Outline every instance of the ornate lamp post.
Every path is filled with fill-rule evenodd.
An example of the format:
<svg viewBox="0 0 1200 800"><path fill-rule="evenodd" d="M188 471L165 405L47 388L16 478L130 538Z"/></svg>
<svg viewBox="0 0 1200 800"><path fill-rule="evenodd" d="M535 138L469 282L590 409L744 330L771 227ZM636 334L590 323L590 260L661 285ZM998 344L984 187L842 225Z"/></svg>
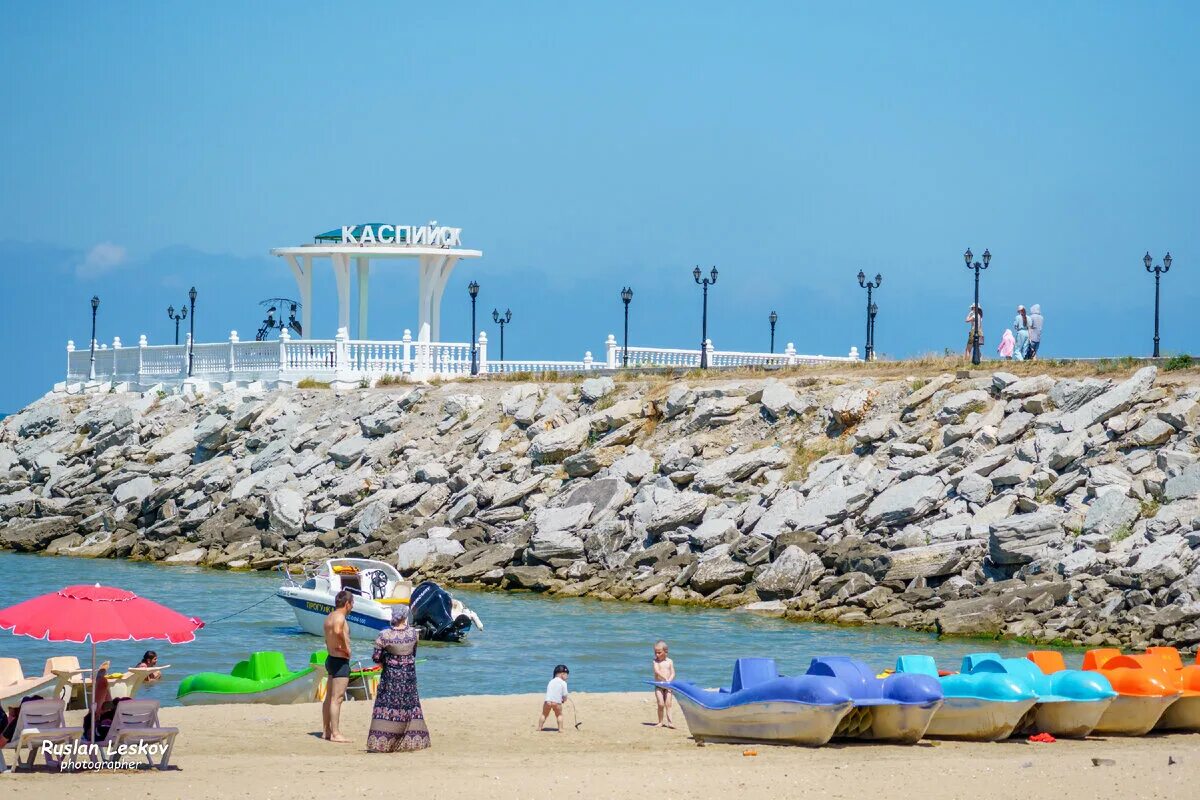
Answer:
<svg viewBox="0 0 1200 800"><path fill-rule="evenodd" d="M773 354L774 350L775 329L778 318L777 314L773 309L770 313L768 318L770 326L770 348L769 352Z"/></svg>
<svg viewBox="0 0 1200 800"><path fill-rule="evenodd" d="M98 307L100 303L99 297L94 295L91 300L92 320L92 328L90 348L90 379L95 380L95 359L96 337L96 323Z"/></svg>
<svg viewBox="0 0 1200 800"><path fill-rule="evenodd" d="M479 291L479 284L475 281L471 281L468 286L468 290L471 301L471 322L472 326L471 349L471 375L478 375L477 345L478 346L476 326L476 301Z"/></svg>
<svg viewBox="0 0 1200 800"><path fill-rule="evenodd" d="M1153 257L1147 252L1142 260L1147 271L1153 273L1155 277L1155 300L1154 323L1153 358L1160 358L1159 316L1160 306L1160 275L1168 272L1172 263L1172 258L1169 252L1163 257L1161 265L1153 265Z"/></svg>
<svg viewBox="0 0 1200 800"><path fill-rule="evenodd" d="M867 324L866 341L864 351L864 360L869 361L873 360L874 352L872 298L873 290L879 288L883 277L879 274L876 275L873 282L867 281L865 273L861 269L857 276L860 287L867 288Z"/></svg>
<svg viewBox="0 0 1200 800"><path fill-rule="evenodd" d="M185 307L180 309L179 313L176 313L173 305L169 305L167 310L168 318L175 322L175 345L178 345L179 327L180 321L187 318L188 314L188 309Z"/></svg>
<svg viewBox="0 0 1200 800"><path fill-rule="evenodd" d="M702 279L701 269L697 265L693 271L693 276L697 284L702 285L703 289L702 322L702 338L700 348L700 369L707 369L707 351L706 344L708 339L707 334L707 296L709 286L717 283L718 271L714 265L711 269L710 276Z"/></svg>
<svg viewBox="0 0 1200 800"><path fill-rule="evenodd" d="M963 255L968 269L973 269L975 274L974 287L974 304L972 308L973 315L972 334L972 353L971 360L973 365L981 364L980 341L980 332L979 328L981 315L979 308L979 276L981 270L986 270L990 264L991 254L986 248L982 257L982 263L978 261L973 261L974 255L969 248Z"/></svg>
<svg viewBox="0 0 1200 800"><path fill-rule="evenodd" d="M622 366L627 368L628 364L628 339L629 317L629 306L633 296L633 290L629 287L624 287L621 292L621 297L624 307L624 330L623 343Z"/></svg>
<svg viewBox="0 0 1200 800"><path fill-rule="evenodd" d="M869 325L871 348L869 360L875 360L875 320L878 310L878 305L875 303L871 303L869 310Z"/></svg>
<svg viewBox="0 0 1200 800"><path fill-rule="evenodd" d="M195 312L195 303L197 295L197 290L193 285L190 289L188 294L191 312L190 317L189 342L188 345L188 376L192 376L193 364L194 332Z"/></svg>
<svg viewBox="0 0 1200 800"><path fill-rule="evenodd" d="M512 316L512 311L508 308L503 316L495 309L493 309L493 321L500 326L500 361L504 361L504 336L505 326L511 322Z"/></svg>

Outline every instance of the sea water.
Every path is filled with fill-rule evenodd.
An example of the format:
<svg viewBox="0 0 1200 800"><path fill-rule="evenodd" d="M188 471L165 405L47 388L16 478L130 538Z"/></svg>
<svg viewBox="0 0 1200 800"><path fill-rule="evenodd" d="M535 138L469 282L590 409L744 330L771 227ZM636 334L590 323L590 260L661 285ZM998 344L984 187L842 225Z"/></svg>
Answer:
<svg viewBox="0 0 1200 800"><path fill-rule="evenodd" d="M589 692L649 690L644 681L651 677L652 643L666 639L679 677L706 686L728 685L734 658L753 656L775 657L783 674L802 674L813 656L844 655L858 658L881 670L893 666L899 654L932 654L942 668L957 669L964 653L986 651L1021 657L1030 648L1011 642L938 639L933 635L883 627L852 628L791 622L738 611L669 607L527 594L457 590L453 593L478 614L487 629L473 630L462 644L421 643L418 650L419 689L423 697L542 692L556 663L569 665L571 690ZM290 668L301 669L324 643L301 630L290 607L273 595L281 577L274 573L239 573L192 567L31 555L0 552L0 609L72 584L97 583L126 589L207 623L193 642L174 646L162 641L100 643L97 647L98 662L108 659L114 672L136 665L146 649L156 650L160 664L170 665L161 682L147 687L140 695L174 705L178 682L187 674L204 671L227 672L256 649L283 651ZM39 674L48 656L76 655L85 667L90 659L89 645L47 642L0 631L0 657L19 657L26 675ZM371 643L354 640L353 657L370 666Z"/></svg>

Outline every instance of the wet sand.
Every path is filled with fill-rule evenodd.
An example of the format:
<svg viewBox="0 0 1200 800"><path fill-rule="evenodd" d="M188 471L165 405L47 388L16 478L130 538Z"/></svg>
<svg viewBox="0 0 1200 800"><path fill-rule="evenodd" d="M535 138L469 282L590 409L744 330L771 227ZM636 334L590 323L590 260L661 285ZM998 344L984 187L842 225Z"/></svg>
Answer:
<svg viewBox="0 0 1200 800"><path fill-rule="evenodd" d="M327 799L347 797L512 798L739 797L822 798L907 797L995 800L1014 798L1179 798L1193 796L1200 781L1200 733L1033 744L1018 740L988 744L925 741L909 747L868 744L836 744L817 749L693 743L677 707L675 730L653 728L655 709L650 693L575 695L581 727L575 730L568 706L565 732L534 732L541 695L480 696L433 699L423 703L434 746L418 753L368 754L364 749L370 714L369 703L349 702L344 705L343 730L353 743L339 746L319 739L320 709L316 704L285 706L243 705L163 709L161 723L181 728L170 772L147 771L95 774L24 773L0 775L0 792L7 798L70 796L181 798ZM1112 759L1115 765L1093 767L1092 758Z"/></svg>

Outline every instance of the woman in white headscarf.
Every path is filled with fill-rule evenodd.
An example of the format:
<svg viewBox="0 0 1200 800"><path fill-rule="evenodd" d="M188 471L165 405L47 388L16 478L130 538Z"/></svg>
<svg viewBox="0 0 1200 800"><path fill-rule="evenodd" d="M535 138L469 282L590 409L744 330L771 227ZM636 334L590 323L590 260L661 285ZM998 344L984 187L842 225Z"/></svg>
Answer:
<svg viewBox="0 0 1200 800"><path fill-rule="evenodd" d="M965 320L968 326L967 342L964 354L965 358L970 359L972 356L974 341L973 339L976 326L978 327L978 337L979 345L982 347L984 343L983 322L983 313L982 308L973 304L968 310Z"/></svg>
<svg viewBox="0 0 1200 800"><path fill-rule="evenodd" d="M415 655L418 639L417 630L408 625L409 609L408 604L397 604L392 607L392 625L376 639L373 660L382 666L381 678L375 701L367 743L368 752L414 751L431 747L430 736L424 719L417 687L415 667Z"/></svg>

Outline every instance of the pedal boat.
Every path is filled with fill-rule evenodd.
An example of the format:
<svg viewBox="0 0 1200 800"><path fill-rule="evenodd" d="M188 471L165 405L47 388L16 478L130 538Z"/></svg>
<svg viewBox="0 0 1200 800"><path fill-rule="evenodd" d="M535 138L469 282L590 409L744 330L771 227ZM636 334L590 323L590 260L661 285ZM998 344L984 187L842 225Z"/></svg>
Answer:
<svg viewBox="0 0 1200 800"><path fill-rule="evenodd" d="M1037 702L1031 713L1026 714L1014 731L1014 735L1045 733L1062 738L1084 738L1095 728L1101 717L1117 696L1108 680L1098 673L1067 669L1062 654L1056 651L1029 652L1026 658L1003 658L993 653L971 654L964 661L964 670L969 661L972 674L993 670L1007 674L1024 685L1031 685L1037 694Z"/></svg>
<svg viewBox="0 0 1200 800"><path fill-rule="evenodd" d="M1082 670L1096 672L1107 678L1118 695L1101 717L1093 733L1099 735L1141 736L1151 731L1180 696L1176 680L1163 665L1159 657L1150 655L1121 655L1118 649L1105 649L1086 651Z"/></svg>
<svg viewBox="0 0 1200 800"><path fill-rule="evenodd" d="M779 677L773 659L737 659L730 689L706 690L686 681L654 682L656 686L672 690L681 708L693 739L699 744L708 742L753 743L822 746L832 738L842 720L853 707L853 702L840 679L818 675Z"/></svg>
<svg viewBox="0 0 1200 800"><path fill-rule="evenodd" d="M1146 650L1146 655L1157 657L1162 662L1168 673L1176 678L1176 687L1181 693L1180 697L1168 707L1155 726L1154 730L1187 731L1200 731L1200 653L1198 653L1194 664L1185 666L1178 650L1173 647L1151 647Z"/></svg>
<svg viewBox="0 0 1200 800"><path fill-rule="evenodd" d="M43 675L26 677L17 658L0 658L0 712L19 705L23 697L38 695L48 699L59 696L64 680L51 669L53 659L47 660Z"/></svg>
<svg viewBox="0 0 1200 800"><path fill-rule="evenodd" d="M835 678L840 681L852 699L853 707L838 724L833 737L913 744L922 738L943 701L942 687L936 678L920 674L893 674L881 679L865 663L845 657L813 658L806 675Z"/></svg>
<svg viewBox="0 0 1200 800"><path fill-rule="evenodd" d="M939 679L945 700L933 716L925 734L929 737L981 741L997 741L1010 737L1037 702L1037 693L1028 679L1020 679L989 666L983 661L976 665L969 656L964 659L961 673L940 676L933 658L929 656L911 655L897 658L896 673L925 675Z"/></svg>
<svg viewBox="0 0 1200 800"><path fill-rule="evenodd" d="M230 674L207 672L186 676L178 687L177 698L183 706L249 703L283 705L313 701L316 696L318 683L326 675L322 665L312 665L297 671L289 671L283 654L276 651L253 652L248 659L237 663Z"/></svg>

